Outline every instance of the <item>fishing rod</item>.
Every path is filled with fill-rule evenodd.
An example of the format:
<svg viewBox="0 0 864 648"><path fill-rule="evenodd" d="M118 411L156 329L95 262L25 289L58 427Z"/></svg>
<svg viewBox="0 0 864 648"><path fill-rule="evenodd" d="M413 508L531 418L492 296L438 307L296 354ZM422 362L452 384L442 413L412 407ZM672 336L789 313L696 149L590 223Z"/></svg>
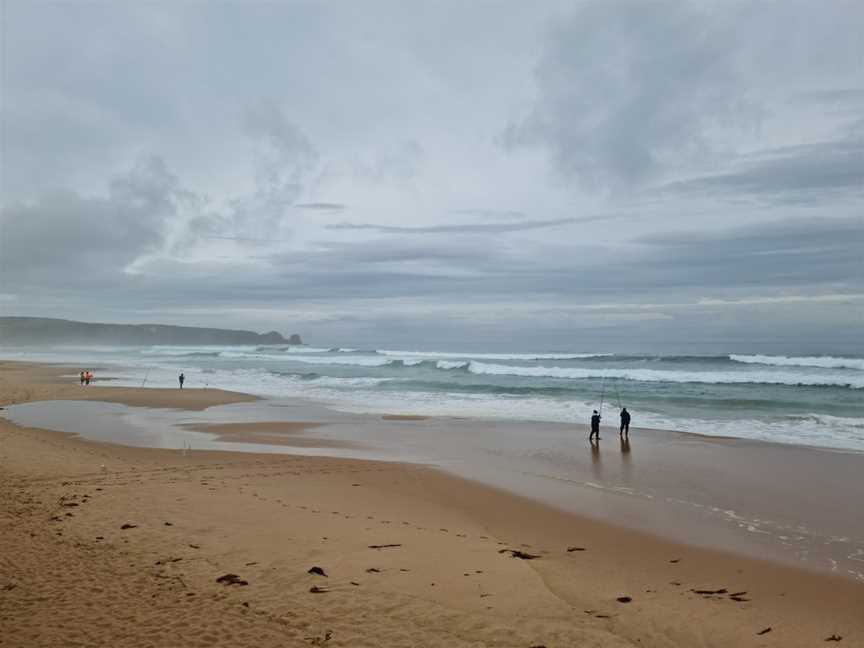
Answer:
<svg viewBox="0 0 864 648"><path fill-rule="evenodd" d="M152 368L153 367L148 367L141 385L142 389L144 387L146 383L149 376L149 373Z"/></svg>
<svg viewBox="0 0 864 648"><path fill-rule="evenodd" d="M604 400L605 390L605 385L606 377L604 377L601 383L601 394L599 410L599 414L602 418L602 412Z"/></svg>

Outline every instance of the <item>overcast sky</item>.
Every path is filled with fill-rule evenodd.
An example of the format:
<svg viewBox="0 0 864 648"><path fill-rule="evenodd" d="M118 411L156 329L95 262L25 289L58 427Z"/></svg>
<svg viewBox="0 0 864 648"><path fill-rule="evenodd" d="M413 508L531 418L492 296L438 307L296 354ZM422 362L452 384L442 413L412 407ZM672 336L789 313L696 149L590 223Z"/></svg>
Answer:
<svg viewBox="0 0 864 648"><path fill-rule="evenodd" d="M664 343L807 350L864 349L864 5L856 0L757 2L211 2L51 2L4 0L2 18L2 215L0 222L0 310L5 314L120 322L156 322L299 332L312 343L465 346L612 350Z"/></svg>

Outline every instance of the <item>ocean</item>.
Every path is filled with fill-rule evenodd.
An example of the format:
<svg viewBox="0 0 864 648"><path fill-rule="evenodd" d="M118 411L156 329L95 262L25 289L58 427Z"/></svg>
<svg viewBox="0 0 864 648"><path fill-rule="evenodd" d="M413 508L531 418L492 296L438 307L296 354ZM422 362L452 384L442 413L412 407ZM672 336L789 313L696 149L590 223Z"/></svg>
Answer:
<svg viewBox="0 0 864 648"><path fill-rule="evenodd" d="M696 355L620 354L586 351L495 353L438 350L372 349L278 345L262 346L43 347L38 349L0 347L0 357L16 360L63 362L76 367L98 369L95 376L121 386L176 387L178 373L185 373L187 388L223 388L269 397L304 398L344 412L389 413L568 423L584 430L593 409L602 409L605 424L617 425L619 407L626 406L633 416L632 426L858 451L864 451L864 356L793 356L758 354Z"/></svg>

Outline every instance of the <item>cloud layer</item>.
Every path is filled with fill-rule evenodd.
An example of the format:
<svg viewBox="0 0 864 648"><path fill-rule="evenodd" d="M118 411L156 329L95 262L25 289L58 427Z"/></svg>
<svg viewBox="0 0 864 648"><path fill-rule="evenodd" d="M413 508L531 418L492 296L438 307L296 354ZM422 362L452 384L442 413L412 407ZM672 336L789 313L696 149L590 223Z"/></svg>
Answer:
<svg viewBox="0 0 864 648"><path fill-rule="evenodd" d="M435 3L422 8L381 0L360 8L296 3L237 5L47 5L13 1L6 4L7 64L3 82L2 211L0 215L0 308L5 313L79 318L291 329L350 345L351 340L502 343L539 330L545 345L569 346L583 339L656 345L668 339L737 344L756 339L811 344L816 330L853 342L861 324L864 175L864 87L861 77L863 7L857 2L808 3L554 2L541 6Z"/></svg>

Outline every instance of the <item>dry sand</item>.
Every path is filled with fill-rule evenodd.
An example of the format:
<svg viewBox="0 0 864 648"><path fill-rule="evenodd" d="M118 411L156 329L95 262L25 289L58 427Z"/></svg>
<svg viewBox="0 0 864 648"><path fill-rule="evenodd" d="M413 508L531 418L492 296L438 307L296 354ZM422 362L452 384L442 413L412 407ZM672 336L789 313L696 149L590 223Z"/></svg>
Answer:
<svg viewBox="0 0 864 648"><path fill-rule="evenodd" d="M864 587L854 582L718 552L685 546L557 511L540 504L419 466L298 456L156 450L87 442L68 434L21 428L0 419L0 646L331 646L688 646L814 646L839 636L841 646L864 646ZM250 397L216 392L119 389L58 383L56 369L0 363L0 402L83 397L138 405L197 408ZM232 573L240 583L222 584L216 579ZM311 438L314 429L292 431ZM327 576L307 573L319 566Z"/></svg>

